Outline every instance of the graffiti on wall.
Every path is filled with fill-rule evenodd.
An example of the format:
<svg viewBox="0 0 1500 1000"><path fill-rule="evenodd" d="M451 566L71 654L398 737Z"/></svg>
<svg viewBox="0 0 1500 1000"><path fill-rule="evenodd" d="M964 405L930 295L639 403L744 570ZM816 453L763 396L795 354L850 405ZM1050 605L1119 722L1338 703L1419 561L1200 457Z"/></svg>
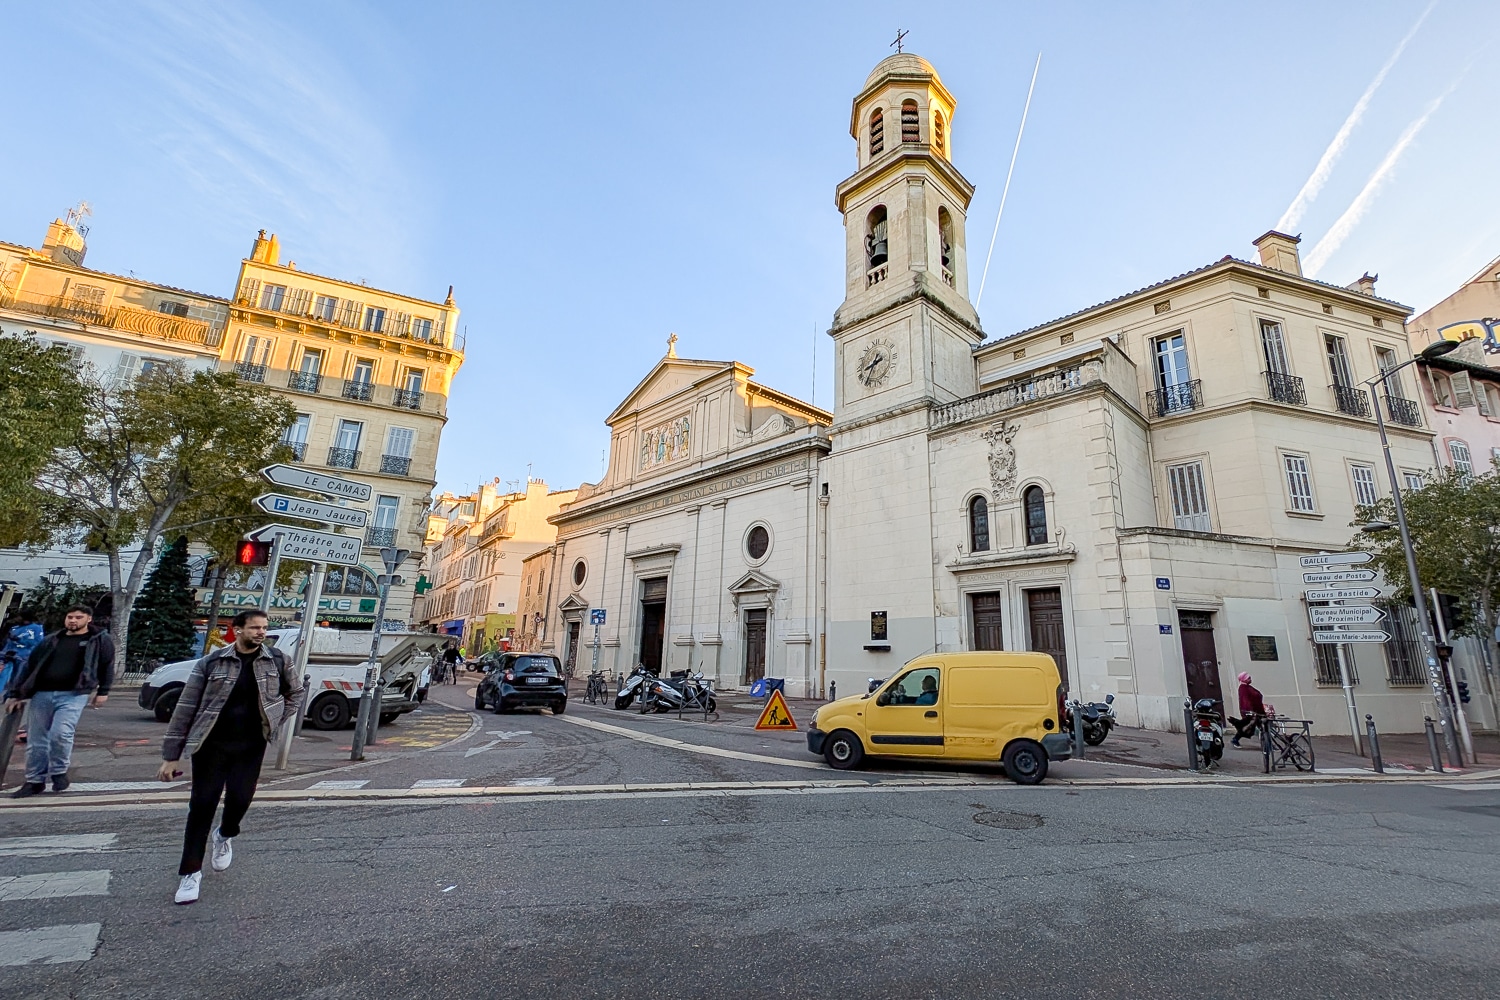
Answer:
<svg viewBox="0 0 1500 1000"><path fill-rule="evenodd" d="M1485 354L1492 356L1500 356L1500 319L1486 318L1449 324L1438 329L1438 335L1443 339L1461 343L1470 340L1481 340Z"/></svg>

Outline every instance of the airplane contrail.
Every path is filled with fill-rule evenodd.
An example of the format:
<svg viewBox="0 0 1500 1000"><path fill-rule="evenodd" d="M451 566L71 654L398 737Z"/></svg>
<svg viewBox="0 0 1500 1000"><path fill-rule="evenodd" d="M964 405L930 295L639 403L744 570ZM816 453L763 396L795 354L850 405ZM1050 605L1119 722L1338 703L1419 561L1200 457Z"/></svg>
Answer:
<svg viewBox="0 0 1500 1000"><path fill-rule="evenodd" d="M1427 6L1367 87L1329 144L1312 172L1275 227L1278 232L1291 233L1299 223L1329 178L1353 131L1363 118L1374 95L1403 53L1404 49L1417 32L1437 4L1437 0L1432 0Z"/></svg>
<svg viewBox="0 0 1500 1000"><path fill-rule="evenodd" d="M1313 278L1333 253L1337 251L1367 211L1380 188L1389 177L1401 157L1443 101L1458 86L1456 81L1444 93L1431 102L1420 116L1410 123L1387 153L1350 205L1308 254L1304 262L1305 273Z"/></svg>
<svg viewBox="0 0 1500 1000"><path fill-rule="evenodd" d="M982 298L999 226L1006 200L1021 142L1042 56L1039 51L1031 80L1006 180L1002 191L1002 195L982 275L981 282L975 302L976 309Z"/></svg>

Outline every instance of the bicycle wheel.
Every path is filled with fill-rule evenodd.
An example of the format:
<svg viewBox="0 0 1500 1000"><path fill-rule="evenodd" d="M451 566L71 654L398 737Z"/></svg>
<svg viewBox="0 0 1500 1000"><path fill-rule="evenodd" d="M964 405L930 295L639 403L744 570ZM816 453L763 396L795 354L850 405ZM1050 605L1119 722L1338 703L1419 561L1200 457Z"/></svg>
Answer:
<svg viewBox="0 0 1500 1000"><path fill-rule="evenodd" d="M1315 757L1313 748L1308 739L1301 733L1289 735L1286 739L1285 759L1291 762L1298 771L1315 771Z"/></svg>

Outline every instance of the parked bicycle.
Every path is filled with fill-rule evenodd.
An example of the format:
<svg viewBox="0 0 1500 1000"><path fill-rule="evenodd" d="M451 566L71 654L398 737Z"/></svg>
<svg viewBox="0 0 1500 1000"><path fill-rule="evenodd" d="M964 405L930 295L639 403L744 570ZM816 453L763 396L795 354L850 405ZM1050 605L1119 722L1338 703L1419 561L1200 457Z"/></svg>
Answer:
<svg viewBox="0 0 1500 1000"><path fill-rule="evenodd" d="M1311 740L1311 721L1285 718L1271 714L1261 720L1262 738L1262 750L1265 757L1265 769L1267 773L1290 766L1299 771L1315 771L1315 755Z"/></svg>
<svg viewBox="0 0 1500 1000"><path fill-rule="evenodd" d="M608 684L603 672L595 670L588 675L586 690L584 696L585 703L598 705L603 703L608 696Z"/></svg>

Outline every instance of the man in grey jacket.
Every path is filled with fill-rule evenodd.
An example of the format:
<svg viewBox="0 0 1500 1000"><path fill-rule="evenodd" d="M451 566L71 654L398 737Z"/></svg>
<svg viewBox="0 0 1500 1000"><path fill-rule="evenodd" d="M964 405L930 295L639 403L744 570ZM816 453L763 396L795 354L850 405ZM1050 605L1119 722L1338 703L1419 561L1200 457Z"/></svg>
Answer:
<svg viewBox="0 0 1500 1000"><path fill-rule="evenodd" d="M232 860L232 841L251 802L267 744L274 741L282 721L295 719L304 689L290 657L264 644L268 623L266 613L254 609L235 616L236 642L205 655L192 667L164 736L160 779L167 782L182 773L178 765L185 751L192 757L192 787L175 903L188 904L198 900L205 849L221 794L225 801L220 827L212 830L213 844L211 866L215 872L227 870Z"/></svg>

